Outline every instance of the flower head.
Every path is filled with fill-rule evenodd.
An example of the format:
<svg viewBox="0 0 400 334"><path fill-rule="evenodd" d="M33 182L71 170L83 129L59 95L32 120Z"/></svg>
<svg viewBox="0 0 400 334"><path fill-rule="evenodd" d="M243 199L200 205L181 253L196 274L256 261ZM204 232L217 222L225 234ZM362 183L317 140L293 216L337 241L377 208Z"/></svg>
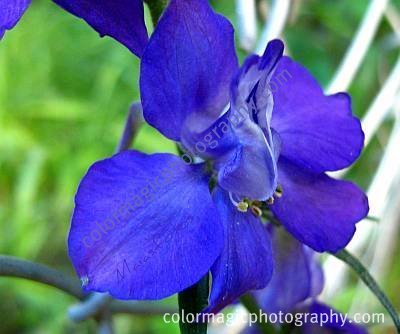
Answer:
<svg viewBox="0 0 400 334"><path fill-rule="evenodd" d="M354 184L329 178L323 172L346 167L357 159L363 144L363 134L358 120L352 116L349 96L342 94L325 96L317 83L307 71L288 57L283 57L283 43L277 39L269 43L263 56L250 56L239 69L234 46L232 26L225 18L215 13L206 0L171 0L142 54L140 85L144 116L147 121L167 137L182 144L187 150L202 159L202 163L188 164L172 154L148 155L134 151L123 152L93 165L82 180L77 193L69 238L69 254L80 277L85 277L86 289L109 292L116 297L126 299L156 299L165 297L189 287L211 270L213 280L209 310L214 312L221 309L249 290L265 288L271 278L273 265L271 242L260 216L266 210L277 217L294 237L317 251L335 251L345 246L355 232L355 223L367 215L368 207L365 195ZM211 194L209 188L210 180L214 185ZM272 85L284 82L278 89Z"/></svg>

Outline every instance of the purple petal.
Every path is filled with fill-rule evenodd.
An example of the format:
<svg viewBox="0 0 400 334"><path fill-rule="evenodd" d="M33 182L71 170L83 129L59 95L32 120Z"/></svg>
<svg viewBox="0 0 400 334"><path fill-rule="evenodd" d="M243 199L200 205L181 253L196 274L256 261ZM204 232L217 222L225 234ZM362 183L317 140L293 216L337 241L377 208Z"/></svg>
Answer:
<svg viewBox="0 0 400 334"><path fill-rule="evenodd" d="M91 26L102 36L108 35L124 45L132 52L139 57L142 55L145 46L148 40L147 32L144 20L143 0L115 0L111 1L107 0L52 0L57 4L74 15L85 20Z"/></svg>
<svg viewBox="0 0 400 334"><path fill-rule="evenodd" d="M30 4L32 0L0 0L0 39L2 38L6 30L12 29L18 22Z"/></svg>
<svg viewBox="0 0 400 334"><path fill-rule="evenodd" d="M270 87L270 80L278 62L282 56L284 46L281 40L274 40L269 42L262 57L254 55L248 57L235 77L231 86L231 101L234 109L249 113L252 120L263 128L269 130L270 126L271 115L273 107L273 99Z"/></svg>
<svg viewBox="0 0 400 334"><path fill-rule="evenodd" d="M322 327L317 324L306 323L302 331L303 334L353 334L368 334L368 331L363 327L359 325L352 324L350 319L343 320L344 315L343 315L327 306L316 302L314 302L310 307L308 311L309 313L318 315L318 319L325 320L331 319L330 323L327 323Z"/></svg>
<svg viewBox="0 0 400 334"><path fill-rule="evenodd" d="M366 216L369 210L367 197L357 186L350 182L335 180L323 174L315 174L301 168L282 158L278 162L279 181L283 189L283 196L270 207L275 215L287 229L291 233L299 240L315 250L321 252L327 251L336 252L346 246L355 232L355 224Z"/></svg>
<svg viewBox="0 0 400 334"><path fill-rule="evenodd" d="M308 263L310 274L311 280L309 296L311 298L315 298L322 292L324 285L324 275L322 267L318 260L316 258L316 252L304 245L303 244L304 251L308 259Z"/></svg>
<svg viewBox="0 0 400 334"><path fill-rule="evenodd" d="M201 122L201 118L196 115L192 115L188 116L182 129L181 138L181 142L187 151L194 156L198 156L207 159L215 160L225 155L235 149L238 145L238 139L234 131L234 127L231 120L229 111L220 116L211 126L210 126L204 130Z"/></svg>
<svg viewBox="0 0 400 334"><path fill-rule="evenodd" d="M263 56L251 56L247 59L234 78L231 87L231 109L210 126L207 128L198 115L191 115L186 119L181 138L182 142L187 149L195 155L214 160L218 175L219 184L226 190L240 197L247 197L253 199L266 200L272 196L277 186L277 170L276 161L279 155L280 142L278 134L270 128L270 120L273 103L272 96L269 92L269 80L275 67L283 52L283 43L277 39L269 43Z"/></svg>
<svg viewBox="0 0 400 334"><path fill-rule="evenodd" d="M252 199L265 200L272 196L277 186L277 179L276 154L279 150L279 139L277 135L272 137L272 147L265 137L263 130L246 115L238 114L228 111L205 131L197 133L196 122L183 131L182 142L187 149L193 154L208 159L214 160L214 166L218 174L218 182L221 187L234 194L239 198L247 197Z"/></svg>
<svg viewBox="0 0 400 334"><path fill-rule="evenodd" d="M352 116L350 97L345 92L329 96L325 96L320 86L307 70L289 58L284 56L280 61L271 80L275 83L273 91L274 105L272 120L272 126L279 134L282 140L282 149L281 154L298 165L316 172L332 171L344 168L352 164L360 155L363 145L364 137L359 120Z"/></svg>
<svg viewBox="0 0 400 334"><path fill-rule="evenodd" d="M218 182L220 186L229 192L236 194L239 197L246 197L255 200L266 200L272 196L277 186L277 170L274 151L274 143L270 146L261 128L247 117L240 125L235 127L233 131L236 141L236 146L224 155L216 159L216 168L218 171Z"/></svg>
<svg viewBox="0 0 400 334"><path fill-rule="evenodd" d="M275 228L272 230L273 242L274 264L274 270L271 281L265 289L255 292L255 295L263 311L270 313L287 312L292 312L298 304L317 292L316 287L320 282L319 271L318 275L314 276L317 266L321 272L320 266L315 259L311 255L308 249L281 228ZM322 286L320 286L318 293L320 293Z"/></svg>
<svg viewBox="0 0 400 334"><path fill-rule="evenodd" d="M126 151L110 158L96 163L91 167L81 182L75 199L76 204L69 236L69 255L79 276L88 290L107 292L119 299L158 299L169 296L194 284L206 273L219 255L223 245L223 231L218 214L208 189L208 178L203 173L203 165L188 166L179 158L169 154L146 155L135 151Z"/></svg>
<svg viewBox="0 0 400 334"><path fill-rule="evenodd" d="M282 41L278 40L274 40L269 42L263 55L264 56L251 55L246 58L242 66L233 79L231 86L231 96L234 103L239 99L243 102L247 100L255 88L258 89L257 85L261 82L262 90L261 88L260 93L268 93L268 82L282 56L284 47Z"/></svg>
<svg viewBox="0 0 400 334"><path fill-rule="evenodd" d="M225 239L224 248L221 255L211 269L212 277L212 286L210 298L210 304L206 312L217 312L233 302L243 294L251 290L264 288L268 283L271 277L273 263L270 238L266 229L262 224L261 220L249 212L246 213L240 212L232 204L227 193L219 188L214 193L213 197L223 222L225 234Z"/></svg>
<svg viewBox="0 0 400 334"><path fill-rule="evenodd" d="M273 135L270 126L270 122L273 102L269 87L269 82L275 67L282 55L283 49L283 43L279 40L273 40L268 44L263 57L253 56L248 57L233 81L231 88L231 109L228 114L235 118L243 119L239 124L229 123L236 138L237 144L236 148L222 158L218 164L219 172L218 176L219 184L225 189L240 196L254 199L265 200L272 196L277 186L277 170L276 161L279 154L280 140L277 134Z"/></svg>
<svg viewBox="0 0 400 334"><path fill-rule="evenodd" d="M231 87L231 105L232 113L248 115L251 121L258 125L262 130L268 146L267 150L270 156L278 157L279 153L275 148L273 142L273 136L270 125L271 118L273 107L273 98L270 87L270 80L272 75L279 60L282 56L284 45L280 40L274 40L269 42L262 57L253 55L247 58L240 70L233 80ZM273 164L273 170L267 170L276 179L276 159L271 159ZM238 133L239 138L242 135Z"/></svg>
<svg viewBox="0 0 400 334"><path fill-rule="evenodd" d="M232 26L224 17L214 13L207 0L172 0L160 20L151 38L142 58L140 86L145 119L167 137L174 140L180 140L182 128L187 116L193 113L198 113L205 124L204 130L215 121L229 101L229 87L232 77L238 67L237 58L235 52Z"/></svg>

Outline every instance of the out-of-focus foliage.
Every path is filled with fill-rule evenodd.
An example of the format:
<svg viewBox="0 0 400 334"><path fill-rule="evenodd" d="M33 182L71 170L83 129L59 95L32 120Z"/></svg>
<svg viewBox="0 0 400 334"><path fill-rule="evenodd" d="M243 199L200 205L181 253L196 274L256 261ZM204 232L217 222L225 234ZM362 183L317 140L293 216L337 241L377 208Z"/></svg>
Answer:
<svg viewBox="0 0 400 334"><path fill-rule="evenodd" d="M63 11L49 1L34 1L18 27L7 33L0 47L0 253L14 255L48 264L72 275L73 271L67 256L66 241L74 193L80 180L92 162L112 155L118 141L130 102L139 99L138 85L139 61L127 50L109 38L102 39L83 22ZM295 0L301 4L297 13L293 13L285 34L287 49L294 58L308 67L323 84L328 83L339 63L368 4L366 0L353 1L343 0L305 1ZM0 278L0 333L93 333L94 323L73 324L66 318L66 310L74 300L58 291L38 284L9 278ZM384 51L383 42L392 31L384 22L351 89L355 113L360 116L364 113L397 55L392 51ZM116 317L117 333L178 333L178 326L164 324L161 318L147 318L123 315ZM376 139L349 176L366 188L384 147ZM174 144L166 140L155 130L145 125L135 142L135 148L149 152L162 151L175 152ZM400 265L394 262L392 275L388 277L385 288L400 308L398 296ZM236 23L234 2L230 0L212 1L215 8ZM350 303L352 290L336 298L336 306L344 312ZM384 141L387 134L383 128L378 137Z"/></svg>

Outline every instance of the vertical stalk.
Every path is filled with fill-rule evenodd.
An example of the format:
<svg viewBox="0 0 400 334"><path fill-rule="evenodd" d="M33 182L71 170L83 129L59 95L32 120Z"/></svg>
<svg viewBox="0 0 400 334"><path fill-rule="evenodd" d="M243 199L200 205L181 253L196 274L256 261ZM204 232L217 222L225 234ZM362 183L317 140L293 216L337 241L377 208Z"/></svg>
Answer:
<svg viewBox="0 0 400 334"><path fill-rule="evenodd" d="M208 304L209 286L209 276L207 273L199 282L178 294L178 299L180 315L180 330L182 334L203 334L207 333L207 323L198 322L188 323L184 317L188 314L192 314L196 317ZM147 5L148 5L154 26L157 24L169 0L144 0Z"/></svg>
<svg viewBox="0 0 400 334"><path fill-rule="evenodd" d="M199 282L185 290L179 293L178 297L180 320L180 328L181 334L203 334L207 333L207 323L199 321L199 322L188 323L186 317L189 314L193 314L196 319L196 314L200 314L203 309L208 306L209 286L209 274L206 274ZM188 318L191 320L191 317Z"/></svg>

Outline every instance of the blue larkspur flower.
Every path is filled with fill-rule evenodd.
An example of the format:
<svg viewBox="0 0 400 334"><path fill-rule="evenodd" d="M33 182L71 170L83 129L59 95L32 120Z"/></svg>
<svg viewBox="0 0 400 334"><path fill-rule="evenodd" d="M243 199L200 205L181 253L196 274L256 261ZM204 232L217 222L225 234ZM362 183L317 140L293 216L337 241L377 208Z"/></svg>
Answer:
<svg viewBox="0 0 400 334"><path fill-rule="evenodd" d="M316 251L337 251L347 244L355 232L355 224L368 214L368 202L363 192L352 183L331 179L324 172L345 168L357 159L363 147L363 134L359 120L352 116L350 98L344 93L326 96L308 71L288 57L283 57L283 43L277 39L269 43L263 56L250 56L239 69L234 46L233 29L229 21L214 12L206 0L171 0L144 50L141 61L140 89L144 116L147 122L171 140L178 142L204 161L191 165L172 154L146 154L135 151L127 151L93 164L84 177L77 192L69 237L69 254L78 275L84 279L86 290L108 292L115 297L125 299L160 299L181 291L195 283L210 270L212 275L212 287L209 310L214 312L231 303L248 290L265 288L271 278L273 265L271 241L259 216L262 205L268 205L269 210L293 236Z"/></svg>
<svg viewBox="0 0 400 334"><path fill-rule="evenodd" d="M107 35L112 37L124 45L136 55L140 57L148 40L147 32L144 20L143 0L115 0L111 1L107 0L54 0L55 3L74 15L85 20L91 26L102 36ZM10 30L16 25L31 3L31 0L0 0L0 39L2 38L6 30Z"/></svg>
<svg viewBox="0 0 400 334"><path fill-rule="evenodd" d="M271 233L274 255L275 266L273 275L269 284L266 288L253 293L263 312L276 315L282 314L282 324L276 323L274 326L285 325L285 333L318 334L368 334L367 329L355 322L347 316L339 313L328 306L318 301L318 295L322 292L324 281L322 269L315 256L315 252L292 237L280 228L270 228L267 233ZM243 331L243 334L255 334L260 333L256 326L252 326ZM285 323L284 318L293 320L289 323ZM294 317L287 316L290 312Z"/></svg>

